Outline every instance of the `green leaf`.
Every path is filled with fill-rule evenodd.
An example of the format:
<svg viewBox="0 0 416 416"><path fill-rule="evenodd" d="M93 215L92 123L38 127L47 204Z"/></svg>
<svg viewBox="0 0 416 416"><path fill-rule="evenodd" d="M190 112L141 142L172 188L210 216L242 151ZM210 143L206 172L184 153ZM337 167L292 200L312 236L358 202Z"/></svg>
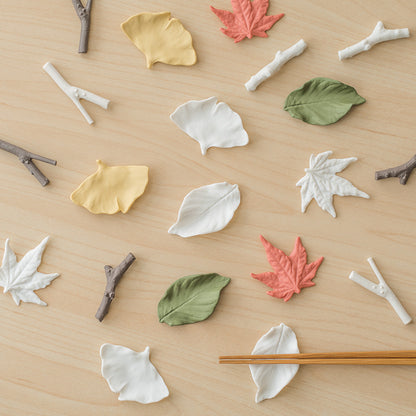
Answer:
<svg viewBox="0 0 416 416"><path fill-rule="evenodd" d="M160 323L166 323L171 326L187 324L198 322L207 319L213 312L219 300L221 290L229 283L231 279L220 275L216 273L202 274L186 276L179 279L170 286L161 300L158 305L158 314Z"/></svg>
<svg viewBox="0 0 416 416"><path fill-rule="evenodd" d="M354 88L341 82L332 79L319 77L306 82L302 87L291 92L286 99L284 109L289 112L292 117L300 119L305 122L316 125L328 125L336 122L348 113L352 106L364 103L366 100L358 94Z"/></svg>

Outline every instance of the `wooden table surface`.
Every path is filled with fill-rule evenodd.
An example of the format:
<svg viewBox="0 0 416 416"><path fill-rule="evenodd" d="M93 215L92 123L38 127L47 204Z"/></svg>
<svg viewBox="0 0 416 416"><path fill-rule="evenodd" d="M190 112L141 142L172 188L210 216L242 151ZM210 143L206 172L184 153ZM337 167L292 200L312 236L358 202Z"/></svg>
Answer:
<svg viewBox="0 0 416 416"><path fill-rule="evenodd" d="M304 366L277 398L254 404L255 388L247 366L218 366L218 355L249 353L261 335L282 321L295 330L302 352L415 349L416 324L404 326L388 303L347 279L352 269L374 279L366 259L372 255L387 280L411 315L416 315L416 172L404 187L395 179L374 181L374 171L403 163L415 154L416 103L416 3L412 0L297 0L272 0L269 14L287 13L269 32L269 39L256 38L236 44L220 32L221 23L208 7L231 9L229 0L94 1L89 52L85 56L77 53L80 25L70 1L0 0L0 100L1 136L15 144L58 161L57 167L42 164L41 169L52 182L43 189L12 154L0 152L0 244L8 237L19 258L47 235L51 236L40 271L61 273L60 277L38 294L49 306L22 304L17 307L8 293L0 297L0 414L9 416L158 415L338 415L414 416L416 405L416 367ZM120 23L140 11L171 11L192 34L199 61L194 67L175 67L158 63L150 70L145 67L145 58L120 30ZM149 344L151 358L170 389L170 397L151 406L119 401L100 374L99 345L108 342L141 351ZM69 195L84 178L95 171L97 158L111 165L143 164L150 167L150 182L146 191L127 214L95 215L69 201ZM249 146L231 149L211 149L202 157L199 146L169 120L169 114L179 105L191 99L203 99L215 95L240 114L250 138ZM195 187L222 181L239 184L243 202L228 227L219 233L185 239L168 234L184 196ZM158 322L157 305L168 286L181 276L215 271L232 278L211 318L201 323L173 328ZM315 127L291 118L282 108L286 95L317 75L333 78L354 86L367 101L333 126ZM289 254L297 235L301 236L311 262L323 254L324 261L315 279L316 285L286 302L268 296L266 286L250 277L250 273L271 270L259 239L260 233ZM300 212L300 193L295 184L303 175L311 154L333 149L335 157L359 157L342 175L372 198L334 197L337 219L322 211L313 200L305 215ZM84 105L96 123L91 127L41 68L50 60L69 82L112 100L107 112L88 102ZM377 45L370 51L340 63L336 52L368 36L379 19L389 28L409 27L412 38ZM281 49L286 49L302 37L309 45L305 53L285 66L278 75L250 94L243 84ZM109 314L101 324L94 317L105 287L104 264L118 264L130 250L138 258L118 287Z"/></svg>

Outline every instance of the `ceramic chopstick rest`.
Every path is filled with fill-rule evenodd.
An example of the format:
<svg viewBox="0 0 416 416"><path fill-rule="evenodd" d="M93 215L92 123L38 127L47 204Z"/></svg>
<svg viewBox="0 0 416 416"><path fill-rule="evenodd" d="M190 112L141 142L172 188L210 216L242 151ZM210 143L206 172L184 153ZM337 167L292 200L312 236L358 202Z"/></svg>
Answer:
<svg viewBox="0 0 416 416"><path fill-rule="evenodd" d="M72 86L67 82L50 62L48 62L42 67L45 71L55 82L58 86L71 100L82 114L89 124L93 124L94 122L80 102L81 99L91 102L103 108L103 109L107 109L110 101L104 98L90 92L74 86Z"/></svg>
<svg viewBox="0 0 416 416"><path fill-rule="evenodd" d="M309 264L307 262L307 253L301 242L300 237L296 237L295 245L292 253L288 256L282 251L274 246L262 236L259 236L266 252L269 263L273 268L275 272L266 272L258 274L251 273L251 276L269 286L272 290L267 293L268 295L288 301L295 293L299 294L301 289L313 286L316 284L312 281L324 258L322 257Z"/></svg>
<svg viewBox="0 0 416 416"><path fill-rule="evenodd" d="M375 177L376 180L384 179L392 177L398 177L401 185L405 185L409 177L413 170L416 166L416 155L414 155L409 161L401 165L395 167L377 171L376 170Z"/></svg>
<svg viewBox="0 0 416 416"><path fill-rule="evenodd" d="M126 213L137 199L144 193L148 182L148 166L109 166L100 160L97 160L98 167L96 172L85 179L71 195L70 198L75 204L82 206L94 214L114 214L120 211Z"/></svg>
<svg viewBox="0 0 416 416"><path fill-rule="evenodd" d="M142 352L137 352L123 346L108 344L103 344L100 350L100 354L102 362L101 371L109 386L112 392L119 393L118 401L135 401L144 404L148 404L157 402L169 396L169 391L164 381L149 359L150 352L148 347Z"/></svg>
<svg viewBox="0 0 416 416"><path fill-rule="evenodd" d="M306 42L302 39L295 44L289 48L283 51L277 51L274 60L261 69L260 71L250 78L250 80L244 85L248 91L255 91L259 85L271 77L275 74L290 60L302 54L307 47Z"/></svg>
<svg viewBox="0 0 416 416"><path fill-rule="evenodd" d="M171 12L154 13L144 12L131 17L128 20L121 24L121 28L126 35L141 52L145 55L147 68L151 68L154 63L159 62L172 65L183 65L187 66L194 65L197 61L196 53L193 47L191 34L187 31L179 20L175 18L171 18Z"/></svg>
<svg viewBox="0 0 416 416"><path fill-rule="evenodd" d="M297 182L296 186L301 186L302 212L304 213L312 199L315 199L321 209L328 212L335 218L336 214L333 204L333 195L346 196L355 196L365 198L369 198L369 196L355 187L347 180L335 174L343 170L352 162L358 159L353 157L342 159L327 159L332 154L332 150L318 154L310 156L310 167L305 169L306 175Z"/></svg>
<svg viewBox="0 0 416 416"><path fill-rule="evenodd" d="M0 269L0 284L4 289L4 293L10 292L16 304L19 305L20 301L38 304L44 306L48 305L38 297L34 291L44 288L60 275L56 273L45 274L37 271L41 263L44 250L50 237L45 237L38 246L26 253L18 263L15 254L9 245L9 239L6 240L2 265Z"/></svg>
<svg viewBox="0 0 416 416"><path fill-rule="evenodd" d="M250 39L255 36L264 37L268 37L266 31L270 29L274 24L284 16L283 13L276 15L266 15L269 5L269 0L230 0L233 8L233 13L227 10L217 9L211 6L211 9L227 28L221 28L221 30L226 36L233 38L235 43L239 42L247 37Z"/></svg>
<svg viewBox="0 0 416 416"><path fill-rule="evenodd" d="M182 237L188 237L216 232L223 229L231 220L240 203L240 195L239 188L237 184L232 185L226 182L222 182L204 186L193 190L186 195L179 210L178 217L176 223L169 228L169 234L176 234Z"/></svg>
<svg viewBox="0 0 416 416"><path fill-rule="evenodd" d="M220 297L221 292L229 283L231 279L215 273L185 276L175 281L167 290L158 305L158 316L160 322L173 326L196 323L207 319L214 312Z"/></svg>
<svg viewBox="0 0 416 416"><path fill-rule="evenodd" d="M81 0L72 0L73 5L81 23L81 31L79 45L78 53L87 53L88 49L88 44L90 28L91 13L92 3L93 0L86 0L85 7Z"/></svg>
<svg viewBox="0 0 416 416"><path fill-rule="evenodd" d="M360 285L366 289L379 296L386 299L390 304L405 325L409 324L413 320L402 305L399 300L389 286L388 286L374 262L373 258L369 257L367 260L369 263L379 282L380 283L376 284L363 277L354 271L353 270L348 278Z"/></svg>
<svg viewBox="0 0 416 416"><path fill-rule="evenodd" d="M382 42L404 38L408 38L410 35L408 28L389 30L385 29L383 22L379 21L376 25L372 33L366 38L361 41L338 52L339 60L343 60L354 56L362 52L370 50L373 46L377 44Z"/></svg>
<svg viewBox="0 0 416 416"><path fill-rule="evenodd" d="M266 399L274 398L293 378L296 374L299 368L299 364L278 364L274 365L268 364L250 364L249 367L254 381L258 389L255 398L256 404ZM280 325L272 328L258 340L252 352L252 355L272 354L298 354L299 350L296 335L291 328L282 323Z"/></svg>
<svg viewBox="0 0 416 416"><path fill-rule="evenodd" d="M226 103L222 102L217 103L217 97L211 97L207 99L198 101L194 100L185 103L178 107L170 116L171 120L182 130L195 140L199 142L202 154L205 155L208 148L213 147L228 148L246 145L249 140L248 135L243 126L241 117L229 107Z"/></svg>
<svg viewBox="0 0 416 416"><path fill-rule="evenodd" d="M288 112L292 117L314 125L329 125L338 121L348 113L354 105L359 105L367 102L364 98L360 96L353 87L336 80L328 78L319 77L310 80L301 87L291 92L286 99L284 106L284 110Z"/></svg>

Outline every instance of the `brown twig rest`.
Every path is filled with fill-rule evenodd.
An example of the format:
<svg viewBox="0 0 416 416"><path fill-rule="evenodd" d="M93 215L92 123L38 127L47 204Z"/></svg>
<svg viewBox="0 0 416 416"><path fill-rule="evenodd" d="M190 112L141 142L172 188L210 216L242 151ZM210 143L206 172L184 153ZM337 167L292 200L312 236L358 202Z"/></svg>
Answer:
<svg viewBox="0 0 416 416"><path fill-rule="evenodd" d="M48 178L42 173L34 163L32 159L37 160L50 164L55 165L58 163L56 161L27 151L24 149L14 145L10 143L0 139L0 149L4 150L17 156L18 158L30 172L40 183L43 186L47 185L49 182Z"/></svg>
<svg viewBox="0 0 416 416"><path fill-rule="evenodd" d="M126 257L118 266L114 268L108 265L104 267L107 282L104 294L100 305L95 316L100 322L104 319L109 310L111 303L115 296L115 291L116 287L121 279L123 275L131 265L136 259L132 253L129 253Z"/></svg>
<svg viewBox="0 0 416 416"><path fill-rule="evenodd" d="M402 165L387 169L378 171L375 174L375 180L383 179L391 177L399 177L401 185L405 185L412 171L416 166L416 155L414 155L409 161Z"/></svg>
<svg viewBox="0 0 416 416"><path fill-rule="evenodd" d="M81 32L80 37L79 48L78 53L87 53L88 49L88 43L90 28L91 9L92 5L92 0L87 0L85 7L80 0L72 0L73 5L79 18L81 22Z"/></svg>

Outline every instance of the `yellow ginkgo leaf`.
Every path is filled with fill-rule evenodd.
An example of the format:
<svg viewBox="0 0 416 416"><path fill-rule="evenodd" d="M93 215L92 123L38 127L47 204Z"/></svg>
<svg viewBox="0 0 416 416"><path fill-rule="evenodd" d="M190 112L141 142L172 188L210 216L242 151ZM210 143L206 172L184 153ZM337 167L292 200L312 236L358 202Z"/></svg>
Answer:
<svg viewBox="0 0 416 416"><path fill-rule="evenodd" d="M108 166L100 160L97 160L98 168L96 172L84 180L76 190L70 196L71 200L76 204L84 207L94 214L106 213L107 214L113 214L120 211L126 213L130 208L136 199L142 195L148 183L148 166Z"/></svg>
<svg viewBox="0 0 416 416"><path fill-rule="evenodd" d="M196 53L192 45L192 38L190 33L186 30L178 19L172 18L170 12L153 13L145 12L131 17L120 25L123 31L140 51L145 54L148 68L151 68L154 63L161 62L172 65L183 65L187 66L194 65L197 60Z"/></svg>

